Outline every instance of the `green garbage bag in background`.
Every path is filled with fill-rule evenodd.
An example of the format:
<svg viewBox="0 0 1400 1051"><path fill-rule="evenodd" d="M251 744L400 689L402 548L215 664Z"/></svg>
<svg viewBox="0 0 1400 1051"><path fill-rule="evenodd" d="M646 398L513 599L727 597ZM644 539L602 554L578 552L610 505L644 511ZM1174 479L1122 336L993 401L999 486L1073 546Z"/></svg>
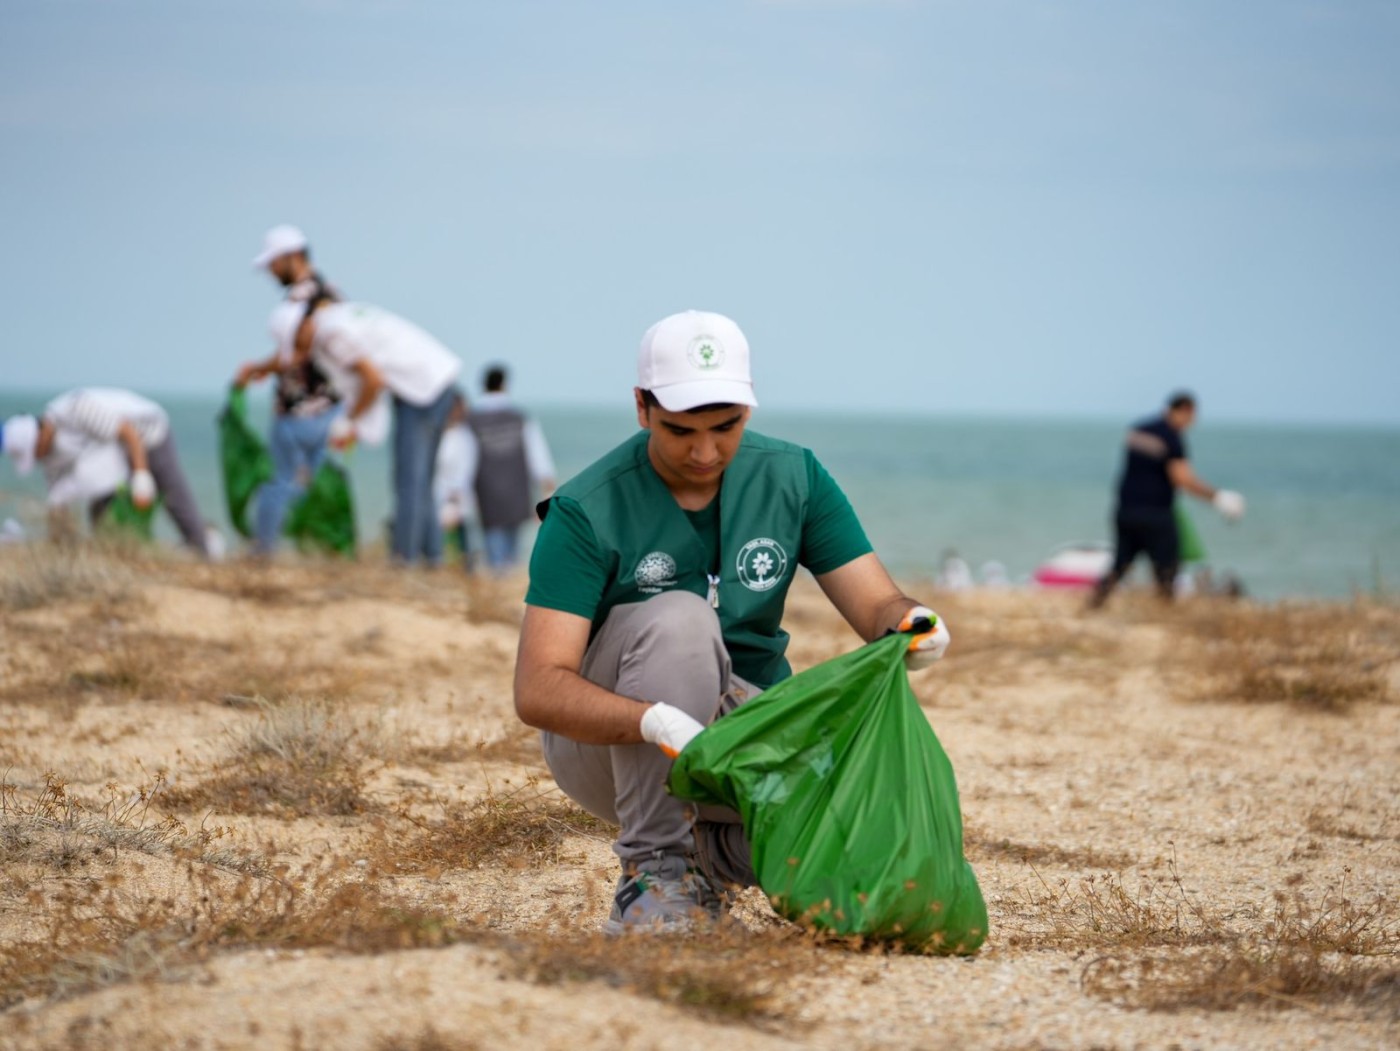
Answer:
<svg viewBox="0 0 1400 1051"><path fill-rule="evenodd" d="M1181 503L1174 503L1174 515L1178 533L1179 563L1184 564L1194 562L1205 562L1207 557L1205 549L1195 528L1193 521Z"/></svg>
<svg viewBox="0 0 1400 1051"><path fill-rule="evenodd" d="M132 538L148 543L154 541L154 526L156 512L163 502L163 497L159 496L145 509L138 508L134 503L127 485L122 485L117 490L106 507L98 524L99 530L106 535Z"/></svg>
<svg viewBox="0 0 1400 1051"><path fill-rule="evenodd" d="M304 549L311 548L353 556L356 543L355 519L349 477L343 467L325 458L301 499L289 511L282 531ZM273 477L273 466L265 444L247 421L246 392L232 387L225 410L219 416L219 435L224 487L230 520L242 536L251 537L253 532L249 519L249 505L260 486Z"/></svg>
<svg viewBox="0 0 1400 1051"><path fill-rule="evenodd" d="M273 477L273 466L264 442L247 421L246 391L236 387L230 389L227 405L218 417L219 439L224 489L230 521L239 534L246 538L252 537L253 531L248 521L249 504L259 487Z"/></svg>
<svg viewBox="0 0 1400 1051"><path fill-rule="evenodd" d="M893 943L922 953L971 954L984 942L988 924L986 907L973 872L963 855L962 822L953 769L910 687L903 660L909 636L892 635L789 678L710 725L688 744L673 765L668 784L676 797L735 808L742 817L758 881L779 914L811 929Z"/></svg>
<svg viewBox="0 0 1400 1051"><path fill-rule="evenodd" d="M344 468L326 458L322 462L306 493L291 509L283 531L303 549L312 548L348 556L354 556L356 544L355 518L349 477Z"/></svg>

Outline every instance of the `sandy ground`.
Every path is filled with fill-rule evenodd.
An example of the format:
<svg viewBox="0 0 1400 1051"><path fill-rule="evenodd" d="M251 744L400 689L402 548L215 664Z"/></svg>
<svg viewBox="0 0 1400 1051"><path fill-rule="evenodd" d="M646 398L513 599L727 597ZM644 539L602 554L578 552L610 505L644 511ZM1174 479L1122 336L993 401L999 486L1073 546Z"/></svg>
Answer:
<svg viewBox="0 0 1400 1051"><path fill-rule="evenodd" d="M955 638L948 660L914 678L916 691L958 774L968 851L990 907L991 939L974 959L901 956L820 945L774 918L756 891L744 896L744 929L674 951L640 939L621 946L596 938L615 873L607 832L557 799L531 738L512 717L510 682L523 581L469 586L460 576L314 564L197 566L147 557L0 551L0 769L5 783L0 845L0 1048L638 1048L722 1042L726 1047L911 1048L1387 1048L1400 1046L1400 703L1400 612L1378 602L1279 612L1197 602L1173 611L1128 594L1102 615L1084 616L1072 596L1004 592L940 595L909 585L943 611ZM324 739L348 735L319 787L344 779L356 798L346 807L263 797L247 785L250 737L281 711L300 710ZM787 620L799 669L856 644L809 581L798 583ZM433 915L387 931L346 888L393 903L392 915ZM477 835L491 821L538 831L533 845ZM703 964L718 978L697 993L673 975ZM755 999L727 1007L713 986L749 988ZM291 887L295 899L246 918L269 893Z"/></svg>

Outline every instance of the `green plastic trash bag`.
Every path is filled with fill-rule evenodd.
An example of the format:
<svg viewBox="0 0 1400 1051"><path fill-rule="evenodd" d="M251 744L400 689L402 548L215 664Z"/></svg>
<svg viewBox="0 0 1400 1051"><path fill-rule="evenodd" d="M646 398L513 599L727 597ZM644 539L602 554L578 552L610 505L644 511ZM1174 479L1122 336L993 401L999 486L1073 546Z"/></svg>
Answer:
<svg viewBox="0 0 1400 1051"><path fill-rule="evenodd" d="M903 659L909 641L907 635L892 635L785 680L709 726L692 740L674 762L668 784L675 797L731 807L741 814L758 880L779 915L816 930L892 943L920 952L963 954L974 953L987 937L987 911L974 874L963 854L961 815L953 769L910 687Z"/></svg>
<svg viewBox="0 0 1400 1051"><path fill-rule="evenodd" d="M1179 563L1206 562L1207 554L1193 523L1192 519L1179 502L1174 507L1174 514L1178 535Z"/></svg>
<svg viewBox="0 0 1400 1051"><path fill-rule="evenodd" d="M313 548L349 556L354 554L356 543L355 518L349 478L345 468L324 459L307 491L288 514L284 530L302 549Z"/></svg>
<svg viewBox="0 0 1400 1051"><path fill-rule="evenodd" d="M98 524L99 531L106 535L133 538L146 542L152 542L154 538L154 524L156 512L164 498L160 496L147 507L143 509L136 507L127 486L123 484L115 493L104 510Z"/></svg>
<svg viewBox="0 0 1400 1051"><path fill-rule="evenodd" d="M355 519L349 477L344 468L324 459L307 491L289 511L282 531L304 549L311 548L347 555L354 554L356 542ZM260 487L274 476L273 464L264 442L248 422L245 390L232 388L225 408L219 418L219 432L224 488L230 520L244 538L254 535L249 520L249 505Z"/></svg>
<svg viewBox="0 0 1400 1051"><path fill-rule="evenodd" d="M248 520L248 506L258 488L273 477L273 466L264 442L247 421L246 391L235 387L230 390L227 404L219 418L219 441L224 489L230 521L239 534L247 538L254 534Z"/></svg>

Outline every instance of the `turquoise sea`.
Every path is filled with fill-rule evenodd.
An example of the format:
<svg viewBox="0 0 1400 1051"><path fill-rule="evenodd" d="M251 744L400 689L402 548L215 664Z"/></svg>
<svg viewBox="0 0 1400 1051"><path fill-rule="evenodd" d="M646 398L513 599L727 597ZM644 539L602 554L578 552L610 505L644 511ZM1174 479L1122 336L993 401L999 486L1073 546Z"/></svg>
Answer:
<svg viewBox="0 0 1400 1051"><path fill-rule="evenodd" d="M848 493L878 551L897 575L932 577L945 549L954 548L975 570L988 560L999 560L1016 582L1063 542L1108 539L1112 486L1119 464L1121 436L1131 412L1121 421L1093 421L796 414L759 410L752 427L811 447ZM1195 467L1211 484L1240 490L1250 503L1248 516L1229 527L1206 504L1189 504L1213 567L1238 573L1251 594L1262 598L1346 596L1357 590L1400 592L1400 429L1224 424L1203 420L1187 437ZM630 434L636 424L626 401L615 409L535 407L564 479ZM214 399L166 397L183 461L207 516L231 535L221 494L214 422L220 404ZM383 449L358 448L350 459L362 539L379 539L389 507L388 457ZM19 480L8 464L0 464L0 519L13 516L34 529L42 520L42 484L36 476ZM0 394L0 414L36 410L47 396ZM252 402L259 421L266 421L267 400Z"/></svg>

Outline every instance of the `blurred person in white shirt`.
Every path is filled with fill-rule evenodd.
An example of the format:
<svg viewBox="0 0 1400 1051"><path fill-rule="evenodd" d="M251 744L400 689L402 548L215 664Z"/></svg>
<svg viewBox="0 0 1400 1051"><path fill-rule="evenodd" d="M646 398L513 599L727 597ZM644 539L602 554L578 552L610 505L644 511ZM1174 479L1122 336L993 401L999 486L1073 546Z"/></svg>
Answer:
<svg viewBox="0 0 1400 1051"><path fill-rule="evenodd" d="M186 545L207 558L218 544L202 517L180 463L167 412L153 401L125 389L92 387L72 390L50 401L39 416L19 415L6 420L0 430L0 445L21 474L27 474L37 462L46 476L51 521L62 522L72 504L86 503L91 522L97 525L121 487L128 486L132 502L139 510L151 507L160 496Z"/></svg>
<svg viewBox="0 0 1400 1051"><path fill-rule="evenodd" d="M392 403L394 512L391 534L391 553L400 562L436 565L442 558L442 531L433 497L433 481L438 450L455 394L454 382L462 370L462 361L429 333L403 318L375 306L351 301L321 305L297 328L299 353L309 354L327 373L347 404L344 413L336 416L330 428L330 446L345 450L361 439L372 443L383 439L377 407L386 393Z"/></svg>

